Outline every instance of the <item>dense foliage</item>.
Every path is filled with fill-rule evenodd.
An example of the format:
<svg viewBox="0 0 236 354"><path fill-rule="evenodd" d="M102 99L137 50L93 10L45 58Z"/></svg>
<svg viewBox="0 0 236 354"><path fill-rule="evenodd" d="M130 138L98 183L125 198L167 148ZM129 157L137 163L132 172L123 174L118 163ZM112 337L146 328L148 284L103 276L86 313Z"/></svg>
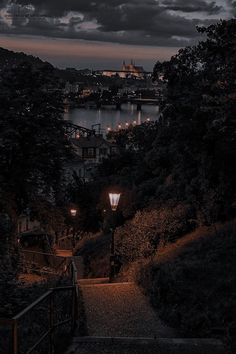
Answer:
<svg viewBox="0 0 236 354"><path fill-rule="evenodd" d="M0 182L1 208L14 208L17 213L21 212L32 200L36 200L38 196L49 196L57 189L60 178L60 172L68 151L68 142L64 133L62 117L62 98L60 93L56 89L56 83L51 73L51 67L46 65L40 69L36 69L28 64L23 64L1 73L0 88Z"/></svg>
<svg viewBox="0 0 236 354"><path fill-rule="evenodd" d="M236 89L236 20L224 21L206 28L197 29L206 34L207 39L195 46L183 49L168 62L157 63L154 69L154 79L158 79L162 74L166 83L166 92L164 106L159 123L146 123L136 127L109 134L116 141L121 148L121 154L114 159L104 162L100 169L100 176L107 180L110 184L115 183L123 186L132 193L135 210L155 204L162 205L168 201L191 204L195 211L195 217L199 223L206 223L210 224L220 219L226 219L235 215L236 189Z"/></svg>
<svg viewBox="0 0 236 354"><path fill-rule="evenodd" d="M54 208L54 215L60 180L60 175L63 163L69 153L70 149L64 132L62 116L62 98L57 88L55 79L52 74L50 65L41 66L40 68L32 66L28 63L6 69L0 73L0 251L0 292L5 300L2 292L10 291L12 282L17 274L19 262L19 256L17 252L16 231L17 217L27 208L33 205L33 211L40 221L43 217L46 224L50 214L45 211Z"/></svg>
<svg viewBox="0 0 236 354"><path fill-rule="evenodd" d="M220 338L231 339L235 341L235 319L236 311L235 292L236 290L235 285L236 275L234 271L236 259L235 249L236 243L235 221L218 227L216 234L214 229L196 232L192 236L182 240L178 244L164 248L153 260L142 269L139 275L139 281L147 293L150 297L153 304L158 309L158 313L173 326L181 328L191 336L210 337L220 336Z"/></svg>
<svg viewBox="0 0 236 354"><path fill-rule="evenodd" d="M236 20L224 21L206 28L197 29L207 35L207 39L196 46L183 49L167 63L162 64L158 63L153 71L156 77L160 71L164 72L164 77L167 82L166 110L163 114L162 122L163 126L158 137L155 142L151 154L156 155L155 164L159 172L165 170L165 176L171 175L175 192L177 198L190 200L201 213L205 220L210 223L220 218L226 218L232 216L235 212L236 184L236 168L235 163L236 151Z"/></svg>

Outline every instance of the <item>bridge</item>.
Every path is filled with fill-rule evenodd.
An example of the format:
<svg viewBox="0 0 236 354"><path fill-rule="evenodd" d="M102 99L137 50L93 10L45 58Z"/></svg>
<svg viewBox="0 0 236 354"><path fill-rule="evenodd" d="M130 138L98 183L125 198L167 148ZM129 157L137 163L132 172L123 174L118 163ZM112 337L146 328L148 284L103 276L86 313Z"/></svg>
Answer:
<svg viewBox="0 0 236 354"><path fill-rule="evenodd" d="M96 102L97 108L100 108L104 106L114 106L118 110L122 108L122 104L129 102L133 104L137 105L137 111L139 111L142 109L142 105L144 104L151 105L159 105L160 101L160 99L158 98L136 98L138 97L131 98L115 97L111 100L100 100Z"/></svg>
<svg viewBox="0 0 236 354"><path fill-rule="evenodd" d="M146 98L148 99L142 98L131 98L127 100L129 102L133 104L136 104L137 106L137 111L141 111L142 107L143 104L150 105L159 105L160 101L160 99L154 98Z"/></svg>
<svg viewBox="0 0 236 354"><path fill-rule="evenodd" d="M94 129L89 129L75 124L69 121L64 121L64 125L66 133L67 136L71 138L77 138L80 136L88 137L89 136L96 135L96 130Z"/></svg>

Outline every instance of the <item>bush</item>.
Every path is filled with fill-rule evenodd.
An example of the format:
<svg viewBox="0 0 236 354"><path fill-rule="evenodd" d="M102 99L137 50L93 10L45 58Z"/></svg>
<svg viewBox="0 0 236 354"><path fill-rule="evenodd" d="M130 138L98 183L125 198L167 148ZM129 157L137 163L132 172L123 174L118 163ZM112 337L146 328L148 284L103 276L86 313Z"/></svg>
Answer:
<svg viewBox="0 0 236 354"><path fill-rule="evenodd" d="M154 254L158 246L158 245L172 242L195 227L195 224L192 218L193 213L189 205L179 204L174 206L166 206L162 208L148 210L138 211L132 220L127 222L124 226L117 228L115 233L116 247L119 251L125 261L133 261L139 258L147 258Z"/></svg>
<svg viewBox="0 0 236 354"><path fill-rule="evenodd" d="M190 336L199 336L204 337L215 336L214 328L220 328L222 332L229 333L231 328L235 328L236 308L236 275L234 269L236 269L236 221L220 227L216 234L215 230L202 235L194 240L194 238L188 243L175 245L177 252L173 253L171 249L167 247L164 253L160 253L154 261L149 262L139 273L139 282L149 296L154 306L158 308L158 312L162 318L173 326L184 329Z"/></svg>

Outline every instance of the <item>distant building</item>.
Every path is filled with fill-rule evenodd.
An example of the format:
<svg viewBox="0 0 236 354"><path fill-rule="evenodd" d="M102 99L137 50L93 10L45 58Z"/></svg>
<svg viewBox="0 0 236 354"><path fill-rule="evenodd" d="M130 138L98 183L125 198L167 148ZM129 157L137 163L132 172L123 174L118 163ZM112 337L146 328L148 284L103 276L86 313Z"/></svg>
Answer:
<svg viewBox="0 0 236 354"><path fill-rule="evenodd" d="M74 157L64 165L64 177L67 182L71 182L73 179L73 175L76 174L80 178L86 182L87 182L93 178L93 173L97 166L105 159L113 155L118 153L118 149L117 145L106 140L100 135L86 136L88 137L81 136L76 139L71 139L74 147Z"/></svg>
<svg viewBox="0 0 236 354"><path fill-rule="evenodd" d="M142 66L136 66L134 61L132 59L130 64L126 64L124 60L123 62L122 69L121 71L125 73L131 74L131 75L141 79L143 79L145 75L145 72Z"/></svg>
<svg viewBox="0 0 236 354"><path fill-rule="evenodd" d="M19 234L30 231L34 231L40 229L40 223L36 220L32 220L29 215L25 214L21 214L18 218L17 223L17 228L18 234Z"/></svg>
<svg viewBox="0 0 236 354"><path fill-rule="evenodd" d="M71 84L70 82L66 82L64 90L64 94L69 94L74 93L74 94L78 93L80 89L78 83L75 83Z"/></svg>
<svg viewBox="0 0 236 354"><path fill-rule="evenodd" d="M78 139L74 139L73 142L74 147L75 145L75 150L76 154L84 160L95 163L100 163L106 158L117 153L118 152L117 145L106 140L101 136L99 135L91 135L93 136L84 137L82 136Z"/></svg>
<svg viewBox="0 0 236 354"><path fill-rule="evenodd" d="M126 64L124 60L121 68L122 69L117 71L113 70L104 70L102 73L104 76L113 77L117 76L121 78L130 78L145 79L145 78L147 74L143 68L142 66L136 66L134 61L132 59L130 63L131 64Z"/></svg>

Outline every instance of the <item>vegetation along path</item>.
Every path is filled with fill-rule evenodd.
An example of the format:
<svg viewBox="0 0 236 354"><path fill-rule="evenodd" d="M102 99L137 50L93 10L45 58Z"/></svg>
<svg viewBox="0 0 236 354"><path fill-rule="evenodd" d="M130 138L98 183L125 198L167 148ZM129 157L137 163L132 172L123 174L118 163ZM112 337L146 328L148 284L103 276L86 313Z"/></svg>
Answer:
<svg viewBox="0 0 236 354"><path fill-rule="evenodd" d="M221 354L225 353L220 342L213 340L191 340L173 339L176 335L175 331L162 323L155 312L149 304L147 299L133 282L117 283L109 283L107 278L100 279L80 279L79 282L84 301L87 324L88 336L74 338L73 343L66 354L107 354L105 353L114 354L118 353L125 354L157 353L162 354L166 353L187 354L191 353L196 354L202 353Z"/></svg>

